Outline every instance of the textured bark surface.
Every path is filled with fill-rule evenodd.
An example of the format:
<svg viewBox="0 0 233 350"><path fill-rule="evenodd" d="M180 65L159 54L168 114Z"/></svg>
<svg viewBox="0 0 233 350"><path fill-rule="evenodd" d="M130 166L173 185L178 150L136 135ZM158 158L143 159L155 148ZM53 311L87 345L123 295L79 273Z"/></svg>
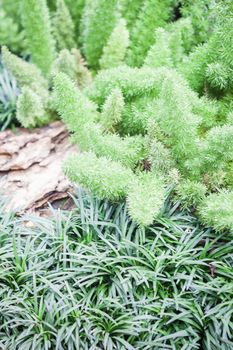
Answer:
<svg viewBox="0 0 233 350"><path fill-rule="evenodd" d="M49 203L56 203L56 206L63 205L65 201L60 201L69 198L68 192L72 192L72 187L68 180L64 175L61 168L63 160L69 154L77 151L75 147L69 143L68 133L62 122L56 122L39 129L35 129L31 131L22 128L18 128L13 132L9 130L0 133L0 171L1 193L11 199L8 207L18 211L20 213L31 211L37 211L47 207Z"/></svg>

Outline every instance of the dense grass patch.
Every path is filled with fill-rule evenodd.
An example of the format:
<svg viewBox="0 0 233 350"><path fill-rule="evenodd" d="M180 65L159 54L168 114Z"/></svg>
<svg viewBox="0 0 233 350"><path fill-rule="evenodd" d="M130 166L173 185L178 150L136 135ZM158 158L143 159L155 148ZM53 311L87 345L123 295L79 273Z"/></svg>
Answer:
<svg viewBox="0 0 233 350"><path fill-rule="evenodd" d="M232 280L233 234L228 232L217 234L209 229L200 227L196 219L188 213L177 210L179 203L172 205L167 201L154 225L146 229L138 227L128 216L125 204L115 205L91 197L87 194L80 192L75 200L78 209L69 213L54 210L52 218L29 218L31 226L23 224L23 219L1 213L0 248L0 346L7 349L122 349L177 349L231 350L233 345L232 333L233 329Z"/></svg>

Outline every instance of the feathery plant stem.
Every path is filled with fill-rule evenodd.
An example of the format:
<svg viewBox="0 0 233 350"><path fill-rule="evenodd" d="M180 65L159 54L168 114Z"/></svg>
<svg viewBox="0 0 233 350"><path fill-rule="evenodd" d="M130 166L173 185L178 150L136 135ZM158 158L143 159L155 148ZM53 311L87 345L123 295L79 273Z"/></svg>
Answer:
<svg viewBox="0 0 233 350"><path fill-rule="evenodd" d="M22 16L22 20L26 35L28 47L32 55L33 61L42 71L44 75L48 75L51 68L52 63L55 57L55 43L51 33L51 26L48 8L47 7L46 0L22 0L21 9Z"/></svg>

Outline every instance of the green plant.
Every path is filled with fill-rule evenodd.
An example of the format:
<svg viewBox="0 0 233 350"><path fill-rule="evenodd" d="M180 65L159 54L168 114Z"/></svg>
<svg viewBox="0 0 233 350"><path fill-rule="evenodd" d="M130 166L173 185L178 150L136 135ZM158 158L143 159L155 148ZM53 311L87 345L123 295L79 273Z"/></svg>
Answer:
<svg viewBox="0 0 233 350"><path fill-rule="evenodd" d="M0 11L0 46L7 45L12 51L17 52L23 51L25 49L24 44L24 35L22 31L20 29L18 23L14 21L14 19L1 8Z"/></svg>
<svg viewBox="0 0 233 350"><path fill-rule="evenodd" d="M181 6L180 13L181 11L182 16L187 17L191 19L192 25L195 31L195 35L194 39L196 44L202 43L207 40L209 35L211 31L211 27L214 23L215 17L213 14L216 4L216 0L197 0L194 2L190 0L180 0Z"/></svg>
<svg viewBox="0 0 233 350"><path fill-rule="evenodd" d="M150 47L154 42L154 32L156 28L164 26L171 16L172 6L173 0L167 0L160 2L157 0L145 0L142 4L135 24L131 34L131 44L128 52L127 59L127 63L131 66L141 66Z"/></svg>
<svg viewBox="0 0 233 350"><path fill-rule="evenodd" d="M16 110L16 104L17 98L19 94L19 89L15 80L11 75L8 70L7 70L2 66L0 66L0 128L2 132L4 130L14 122L15 122Z"/></svg>
<svg viewBox="0 0 233 350"><path fill-rule="evenodd" d="M151 194L145 190L142 179L144 170L150 171L153 178L160 176L167 187L173 180L171 174L175 172L186 178L189 184L201 183L196 186L187 187L188 195L184 194L182 206L197 206L201 200L205 199L204 182L211 191L217 184L214 174L222 172L232 160L231 127L227 125L209 128L203 132L203 128L216 113L216 109L208 100L198 97L188 86L185 80L174 70L170 70L165 67L155 69L144 67L139 69L122 66L117 68L101 71L94 80L92 85L83 91L82 95L64 75L55 78L55 94L58 101L58 110L61 116L73 133L73 141L78 144L81 150L94 152L97 157L107 157L113 161L116 161L133 170L136 176L135 189L130 197L129 187L125 194L128 199L130 213L141 224L147 225L150 221L145 214L145 203L150 203L151 213L154 209L154 217L147 208L151 224L158 211L158 202L152 193L163 193L163 187L151 181L149 186ZM75 179L77 183L95 191L92 187L93 175L90 176L90 183L77 175ZM73 159L75 172L77 167L84 166ZM96 103L94 111L87 106L92 105L92 100ZM136 192L141 196L138 204ZM132 130L131 119L135 124ZM98 105L102 112L98 112ZM69 168L73 167L69 162Z"/></svg>
<svg viewBox="0 0 233 350"><path fill-rule="evenodd" d="M205 88L209 89L211 93L218 96L222 90L226 91L231 88L232 81L231 76L232 64L231 55L232 47L231 49L232 26L232 14L233 10L232 6L232 2L228 0L220 3L215 7L215 11L219 13L214 20L216 21L213 32L207 42L202 46L198 47L184 63L182 67L185 76L193 88L200 92L203 92Z"/></svg>
<svg viewBox="0 0 233 350"><path fill-rule="evenodd" d="M23 0L21 6L22 22L25 30L28 48L32 55L33 61L42 71L46 75L48 75L51 68L52 63L55 57L55 45L54 40L51 33L51 27L49 14L48 9L46 4L46 0Z"/></svg>
<svg viewBox="0 0 233 350"><path fill-rule="evenodd" d="M16 78L22 92L17 103L17 117L24 126L40 125L59 116L63 119L72 135L72 142L78 145L80 150L86 154L90 162L87 168L83 160L80 164L87 173L84 178L81 168L77 173L77 158L70 160L68 174L80 184L102 195L111 193L111 181L106 185L97 179L91 171L92 164L99 179L101 164L107 162L115 169L114 179L121 178L121 171L132 174L122 196L126 198L130 214L141 225L149 225L160 213L159 206L171 187L177 185L177 193L184 207L199 207L213 191L232 189L232 77L231 37L232 27L232 1L220 2L201 0L195 2L166 0L162 2L155 0L138 1L124 0L112 0L76 1L72 0L53 2L50 6L57 46L61 51L56 54L50 26L49 12L45 2L41 0L30 8L27 2L23 15L28 13L25 29L26 35L35 45L28 48L34 62L39 56L38 66L24 61L3 48L3 57L6 65ZM79 42L92 74L88 70L78 48L69 49ZM29 24L32 18L32 7L38 15L36 23ZM32 39L36 28L40 42L39 47ZM80 33L80 41L75 38L73 22ZM83 10L76 19L75 14L78 8ZM96 160L98 167L94 167Z"/></svg>
<svg viewBox="0 0 233 350"><path fill-rule="evenodd" d="M62 50L63 49L71 49L76 47L74 25L68 9L66 5L64 0L57 0L57 4L56 11L53 18L52 19L52 26L53 30L52 30L58 51Z"/></svg>
<svg viewBox="0 0 233 350"><path fill-rule="evenodd" d="M223 191L219 193L212 193L204 200L199 209L200 215L203 221L206 225L214 227L215 230L220 231L228 229L228 230L232 231L233 229L232 207L233 203L233 195L232 191Z"/></svg>
<svg viewBox="0 0 233 350"><path fill-rule="evenodd" d="M187 17L187 19L181 19L167 26L166 29L162 28L156 29L155 34L155 42L148 51L144 62L144 66L153 67L155 68L164 66L167 67L175 67L183 60L185 53L189 52L192 46L193 40L193 29L190 21Z"/></svg>
<svg viewBox="0 0 233 350"><path fill-rule="evenodd" d="M200 228L195 218L183 212L179 211L167 201L155 225L146 229L137 227L128 217L125 204L111 204L80 191L74 198L76 209L69 213L53 210L51 218L27 217L21 219L3 213L1 205L0 222L1 226L0 243L1 254L0 267L0 337L1 345L7 348L24 347L35 347L40 350L57 348L58 350L93 349L181 349L187 347L192 350L202 348L206 350L219 349L230 350L232 346L232 327L233 323L232 300L232 234L215 236L213 231ZM25 219L34 224L32 229L23 224Z"/></svg>
<svg viewBox="0 0 233 350"><path fill-rule="evenodd" d="M49 107L49 99L48 82L43 76L40 70L33 64L27 62L13 54L4 46L2 49L3 60L4 64L10 71L16 79L22 91L17 102L17 111L16 115L19 122L25 127L34 127L39 124L40 125L49 121L53 117L48 113Z"/></svg>
<svg viewBox="0 0 233 350"><path fill-rule="evenodd" d="M200 183L193 181L187 180L182 182L177 186L176 191L176 199L180 201L183 208L197 208L197 207L205 198L205 197L207 190L206 186L201 183Z"/></svg>
<svg viewBox="0 0 233 350"><path fill-rule="evenodd" d="M78 38L80 34L80 25L81 19L85 4L86 0L65 0L66 3L72 17L73 23L74 21L75 27L76 37Z"/></svg>
<svg viewBox="0 0 233 350"><path fill-rule="evenodd" d="M134 26L135 22L136 21L142 5L143 1L144 0L120 0L121 7L121 11L122 15L125 19L127 23L127 26L130 32L131 33Z"/></svg>
<svg viewBox="0 0 233 350"><path fill-rule="evenodd" d="M129 34L126 25L126 21L122 18L117 24L108 40L107 45L103 48L103 52L102 56L100 60L100 65L101 69L105 69L120 66L123 62L125 57L126 51L129 45Z"/></svg>
<svg viewBox="0 0 233 350"><path fill-rule="evenodd" d="M109 37L114 29L119 18L120 13L118 7L118 0L86 0L83 15L82 22L82 35L83 51L88 64L90 66L94 69L98 69L99 65L99 60L103 52L103 49L107 44Z"/></svg>

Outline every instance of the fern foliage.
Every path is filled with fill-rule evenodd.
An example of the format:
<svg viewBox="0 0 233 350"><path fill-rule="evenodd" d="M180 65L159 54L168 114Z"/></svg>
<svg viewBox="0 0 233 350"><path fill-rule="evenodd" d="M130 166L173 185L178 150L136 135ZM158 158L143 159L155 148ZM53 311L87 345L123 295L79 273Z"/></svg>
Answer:
<svg viewBox="0 0 233 350"><path fill-rule="evenodd" d="M170 189L183 208L197 211L205 224L210 224L212 220L204 220L203 209L208 203L208 198L218 199L221 193L228 198L233 182L232 132L233 119L232 84L232 17L233 9L231 1L199 0L195 1L121 0L58 0L49 3L49 10L45 1L23 0L21 6L10 3L3 6L3 25L16 22L13 31L21 35L22 25L27 39L25 50L29 55L28 62L14 55L6 47L2 48L3 61L16 79L21 90L17 105L17 117L21 124L28 127L44 124L56 117L61 117L72 135L72 140L91 162L87 166L81 154L79 166L77 158L73 157L68 164L67 174L74 181L98 195L114 200L126 199L130 216L141 225L150 225L160 214L163 203ZM110 173L106 178L100 174L101 165L108 166ZM122 176L122 180L110 190L111 182ZM122 191L123 180L127 173L130 178ZM229 227L223 219L221 229ZM15 14L21 12L21 23ZM95 161L98 166L91 168Z"/></svg>
<svg viewBox="0 0 233 350"><path fill-rule="evenodd" d="M28 47L33 58L33 62L40 68L45 75L48 74L55 56L55 45L54 40L51 33L51 25L49 13L46 3L46 0L22 0L21 8L22 20L26 35Z"/></svg>
<svg viewBox="0 0 233 350"><path fill-rule="evenodd" d="M119 9L119 5L117 0L86 0L82 21L83 22L82 27L83 30L82 33L83 51L87 60L88 64L94 68L94 69L98 69L99 65L98 62L101 57L103 53L103 49L107 44L109 38L112 32L116 25L120 15Z"/></svg>
<svg viewBox="0 0 233 350"><path fill-rule="evenodd" d="M53 19L52 18L53 35L55 39L57 48L58 50L67 49L71 49L75 47L76 46L75 39L75 33L73 21L70 15L69 10L66 5L64 1L65 0L57 0L57 5L55 13Z"/></svg>
<svg viewBox="0 0 233 350"><path fill-rule="evenodd" d="M141 66L147 53L154 41L154 35L155 29L159 27L163 27L169 19L171 15L172 4L172 0L165 0L161 2L157 0L145 0L142 5L138 14L138 17L134 25L131 36L131 45L127 57L127 61L130 66Z"/></svg>
<svg viewBox="0 0 233 350"><path fill-rule="evenodd" d="M106 45L103 49L103 53L101 58L100 61L100 65L101 69L103 69L115 67L120 66L124 61L126 51L129 45L129 34L126 25L126 21L122 18L117 24L112 33Z"/></svg>

